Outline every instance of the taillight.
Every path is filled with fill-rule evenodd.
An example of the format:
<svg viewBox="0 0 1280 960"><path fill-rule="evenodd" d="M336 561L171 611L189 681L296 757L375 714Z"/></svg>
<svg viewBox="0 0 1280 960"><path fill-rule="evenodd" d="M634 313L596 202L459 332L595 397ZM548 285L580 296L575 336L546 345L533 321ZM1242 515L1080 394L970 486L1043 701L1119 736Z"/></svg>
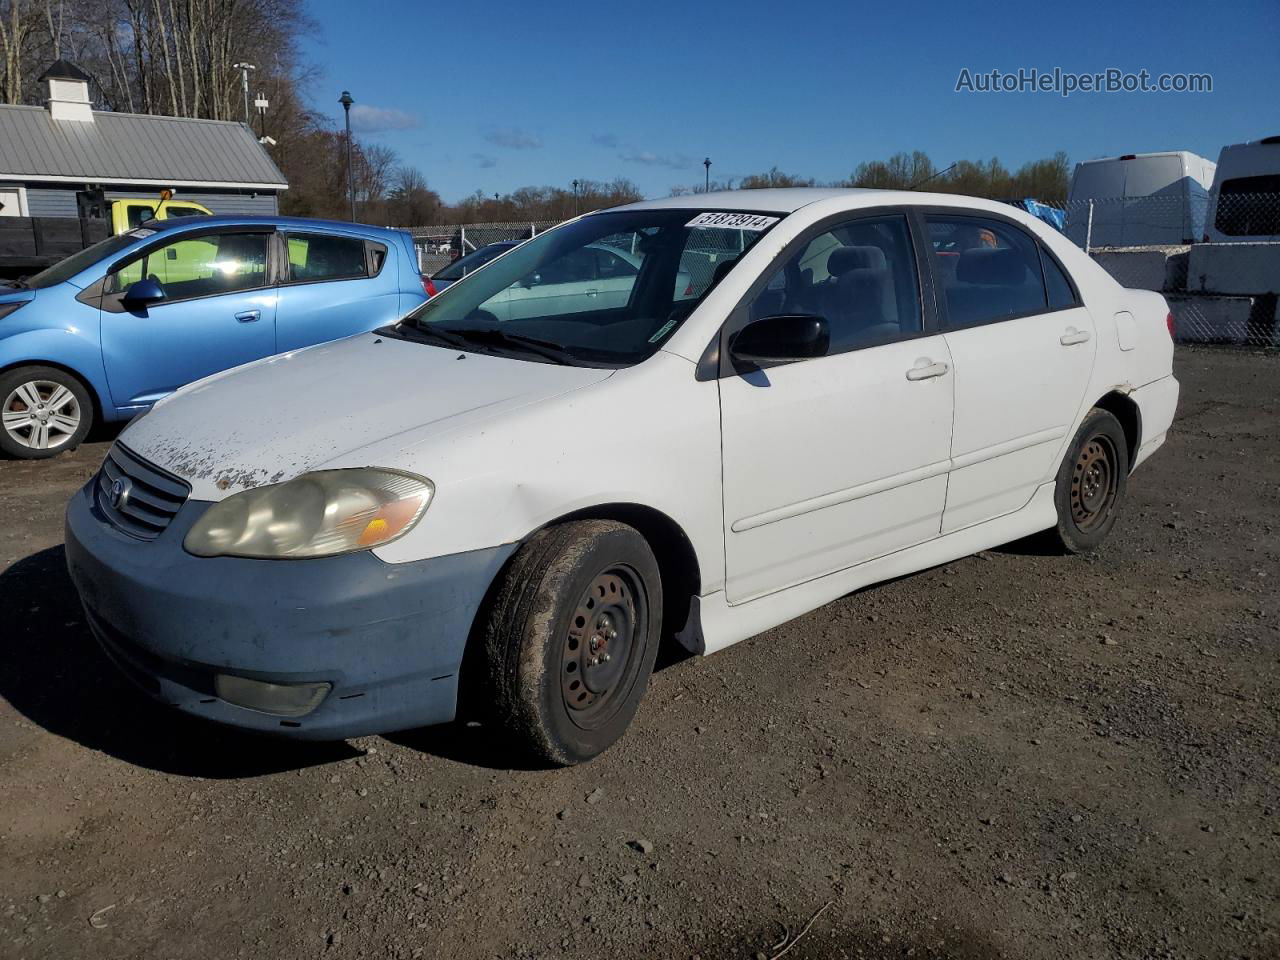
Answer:
<svg viewBox="0 0 1280 960"><path fill-rule="evenodd" d="M430 277L423 275L421 276L422 282L425 294L429 298L436 295L437 291Z"/></svg>
<svg viewBox="0 0 1280 960"><path fill-rule="evenodd" d="M1175 339L1175 321L1172 312L1169 312L1166 319L1168 332L1171 339Z"/></svg>

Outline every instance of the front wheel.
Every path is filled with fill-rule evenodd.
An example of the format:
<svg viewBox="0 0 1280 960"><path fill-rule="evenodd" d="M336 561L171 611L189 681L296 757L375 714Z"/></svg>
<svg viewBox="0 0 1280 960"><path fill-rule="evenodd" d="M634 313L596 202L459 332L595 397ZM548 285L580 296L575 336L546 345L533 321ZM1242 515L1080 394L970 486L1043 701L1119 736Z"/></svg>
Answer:
<svg viewBox="0 0 1280 960"><path fill-rule="evenodd" d="M1114 415L1100 408L1093 408L1083 421L1060 467L1055 488L1055 503L1059 520L1051 533L1062 549L1070 553L1083 553L1093 551L1114 527L1126 489L1129 470L1128 445L1122 426Z"/></svg>
<svg viewBox="0 0 1280 960"><path fill-rule="evenodd" d="M0 450L11 456L24 459L46 458L77 447L88 433L93 419L93 406L87 389L77 378L58 368L38 366L14 368L0 377Z"/></svg>
<svg viewBox="0 0 1280 960"><path fill-rule="evenodd" d="M538 532L517 551L491 604L484 632L487 698L494 720L533 758L559 765L571 765L593 758L618 740L631 722L645 691L658 649L662 614L662 592L658 565L646 540L634 528L614 521L588 520L560 524Z"/></svg>

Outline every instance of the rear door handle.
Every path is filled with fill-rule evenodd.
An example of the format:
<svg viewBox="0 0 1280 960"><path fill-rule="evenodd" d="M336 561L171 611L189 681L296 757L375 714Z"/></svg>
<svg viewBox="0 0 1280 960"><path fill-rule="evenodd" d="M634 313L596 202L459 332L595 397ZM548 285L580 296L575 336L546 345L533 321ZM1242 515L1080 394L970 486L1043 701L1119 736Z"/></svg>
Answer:
<svg viewBox="0 0 1280 960"><path fill-rule="evenodd" d="M944 376L950 368L946 362L931 362L924 358L906 372L906 378L910 381L917 381Z"/></svg>
<svg viewBox="0 0 1280 960"><path fill-rule="evenodd" d="M235 319L242 323L254 322L260 319L261 314L260 310L255 309L242 312L235 314Z"/></svg>
<svg viewBox="0 0 1280 960"><path fill-rule="evenodd" d="M1065 333L1060 338L1060 343L1064 346L1068 346L1080 344L1088 342L1091 336L1089 332L1078 330L1073 327L1069 327Z"/></svg>

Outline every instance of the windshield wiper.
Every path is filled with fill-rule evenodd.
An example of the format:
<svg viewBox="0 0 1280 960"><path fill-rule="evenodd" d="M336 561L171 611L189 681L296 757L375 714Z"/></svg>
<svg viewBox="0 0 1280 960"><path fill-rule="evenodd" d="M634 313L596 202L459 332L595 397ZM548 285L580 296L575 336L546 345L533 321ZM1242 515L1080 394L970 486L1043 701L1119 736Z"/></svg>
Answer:
<svg viewBox="0 0 1280 960"><path fill-rule="evenodd" d="M411 332L411 336L420 340L433 341L442 345L454 348L464 349L469 345L467 341L453 333L440 330L430 325L420 324L414 320L407 318L393 325L397 332L403 335L407 332Z"/></svg>
<svg viewBox="0 0 1280 960"><path fill-rule="evenodd" d="M577 359L574 354L552 342L517 333L509 333L500 329L490 327L485 328L454 330L447 331L448 336L460 339L469 343L507 347L535 354L559 363L567 363ZM438 335L442 332L434 330L431 332Z"/></svg>

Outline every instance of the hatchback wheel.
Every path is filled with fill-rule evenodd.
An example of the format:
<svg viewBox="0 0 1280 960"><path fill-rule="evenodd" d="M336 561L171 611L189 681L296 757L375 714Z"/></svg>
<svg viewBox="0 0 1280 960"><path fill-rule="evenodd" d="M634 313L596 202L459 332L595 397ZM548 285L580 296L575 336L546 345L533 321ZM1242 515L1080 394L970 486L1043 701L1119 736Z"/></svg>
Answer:
<svg viewBox="0 0 1280 960"><path fill-rule="evenodd" d="M537 533L516 553L491 604L484 633L487 697L494 718L531 757L558 765L570 765L590 759L614 743L626 730L643 696L658 649L662 612L661 582L656 560L647 542L634 528L612 521L590 520L560 524Z"/></svg>
<svg viewBox="0 0 1280 960"><path fill-rule="evenodd" d="M57 368L33 366L11 370L0 377L0 413L3 429L0 433L0 450L14 457L29 459L46 458L77 447L88 433L92 422L93 410L88 391L78 379Z"/></svg>
<svg viewBox="0 0 1280 960"><path fill-rule="evenodd" d="M1089 552L1098 546L1115 525L1127 485L1129 462L1127 442L1122 426L1114 415L1105 410L1094 407L1086 417L1059 469L1055 492L1058 521L1052 532L1062 548L1071 553Z"/></svg>

